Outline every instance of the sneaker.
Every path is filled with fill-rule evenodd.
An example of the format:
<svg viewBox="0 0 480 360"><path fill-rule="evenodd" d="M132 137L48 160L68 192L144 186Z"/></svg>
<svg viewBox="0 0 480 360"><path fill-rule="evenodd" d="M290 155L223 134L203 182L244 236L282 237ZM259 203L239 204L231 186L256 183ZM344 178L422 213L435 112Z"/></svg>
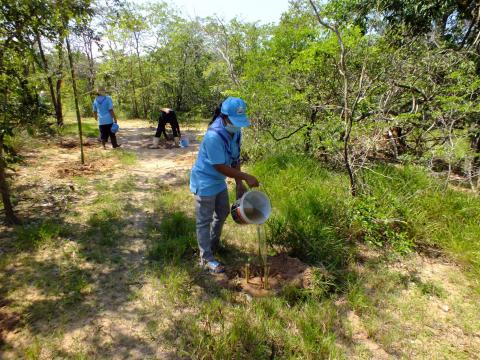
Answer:
<svg viewBox="0 0 480 360"><path fill-rule="evenodd" d="M225 270L224 266L219 263L218 261L214 260L212 261L210 261L205 264L204 263L204 268L208 270L210 272L214 274L219 274L225 272Z"/></svg>

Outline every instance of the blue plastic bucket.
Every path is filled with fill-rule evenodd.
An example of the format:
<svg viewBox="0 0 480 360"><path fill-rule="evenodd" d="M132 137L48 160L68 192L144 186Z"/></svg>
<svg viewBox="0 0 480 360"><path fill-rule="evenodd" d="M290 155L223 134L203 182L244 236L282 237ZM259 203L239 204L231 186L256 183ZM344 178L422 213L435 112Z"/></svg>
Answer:
<svg viewBox="0 0 480 360"><path fill-rule="evenodd" d="M184 148L189 146L189 141L187 137L181 137L180 142L180 147Z"/></svg>
<svg viewBox="0 0 480 360"><path fill-rule="evenodd" d="M119 130L120 129L118 124L117 123L113 123L110 131L114 134L118 132Z"/></svg>

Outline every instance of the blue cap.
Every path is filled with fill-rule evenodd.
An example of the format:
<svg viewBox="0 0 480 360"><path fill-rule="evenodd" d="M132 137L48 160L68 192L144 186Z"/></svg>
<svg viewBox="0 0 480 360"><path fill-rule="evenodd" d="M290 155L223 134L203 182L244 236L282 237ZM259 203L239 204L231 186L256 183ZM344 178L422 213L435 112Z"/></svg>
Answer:
<svg viewBox="0 0 480 360"><path fill-rule="evenodd" d="M233 97L228 97L222 104L221 109L221 113L228 116L233 125L239 127L246 127L250 125L250 123L246 114L246 110L247 108L246 104L242 99Z"/></svg>

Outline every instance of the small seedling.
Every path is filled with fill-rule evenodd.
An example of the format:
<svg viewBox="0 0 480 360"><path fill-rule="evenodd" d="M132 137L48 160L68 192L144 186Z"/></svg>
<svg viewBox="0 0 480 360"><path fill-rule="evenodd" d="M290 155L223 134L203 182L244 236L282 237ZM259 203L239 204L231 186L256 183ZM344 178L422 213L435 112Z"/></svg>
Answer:
<svg viewBox="0 0 480 360"><path fill-rule="evenodd" d="M250 263L248 262L245 266L245 282L247 283L249 282L250 274Z"/></svg>

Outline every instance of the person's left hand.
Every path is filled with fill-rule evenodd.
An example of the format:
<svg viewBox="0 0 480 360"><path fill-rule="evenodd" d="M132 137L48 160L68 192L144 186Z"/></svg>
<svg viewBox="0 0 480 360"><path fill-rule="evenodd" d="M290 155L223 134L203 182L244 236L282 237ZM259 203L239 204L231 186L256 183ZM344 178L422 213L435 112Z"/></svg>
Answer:
<svg viewBox="0 0 480 360"><path fill-rule="evenodd" d="M247 191L244 184L243 185L243 181L238 181L236 185L236 198L237 200L241 198L246 191Z"/></svg>

